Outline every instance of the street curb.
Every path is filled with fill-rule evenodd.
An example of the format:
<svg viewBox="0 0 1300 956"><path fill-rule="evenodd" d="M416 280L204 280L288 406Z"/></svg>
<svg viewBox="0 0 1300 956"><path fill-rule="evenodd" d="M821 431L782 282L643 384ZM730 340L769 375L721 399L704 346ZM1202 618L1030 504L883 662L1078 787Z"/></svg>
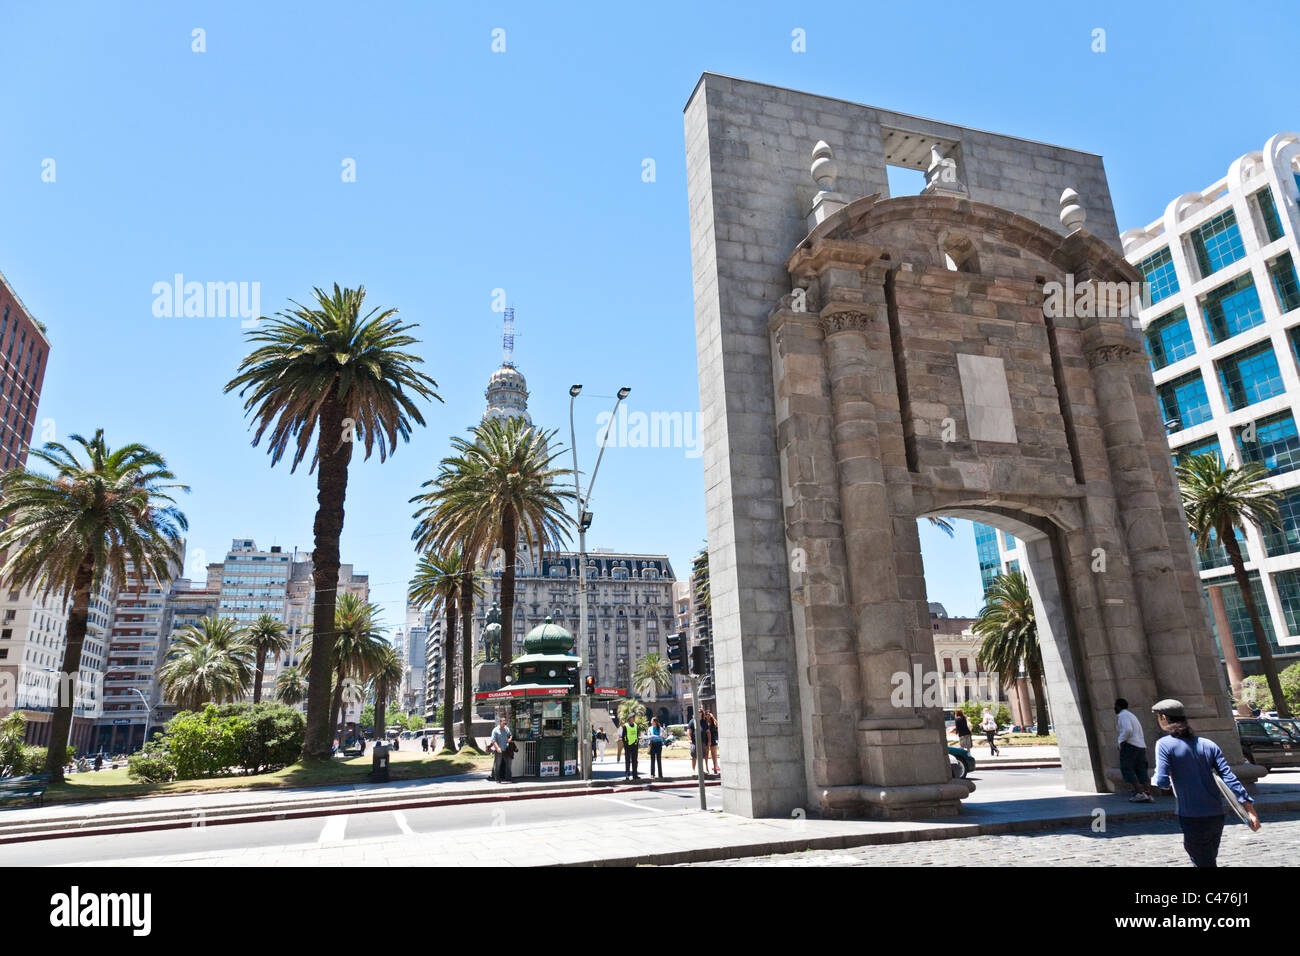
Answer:
<svg viewBox="0 0 1300 956"><path fill-rule="evenodd" d="M537 787L525 790L501 792L416 796L408 799L394 798L386 793L385 798L360 803L296 805L286 809L273 809L276 804L140 813L134 822L122 822L105 826L68 827L66 818L57 826L40 827L40 823L0 830L0 845L44 840L143 832L342 815L363 812L378 812L431 807L464 805L689 788L698 786L697 780L677 778L638 785L613 781L595 786ZM720 779L705 780L705 786L720 786Z"/></svg>
<svg viewBox="0 0 1300 956"><path fill-rule="evenodd" d="M1074 827L1089 828L1094 824L1094 816L1089 813L1059 817L959 825L938 829L840 835L786 840L746 846L711 847L565 864L552 864L564 868L595 867L668 866L823 850L836 850L878 845L890 845L958 839L975 836L998 835ZM1107 823L1125 823L1176 817L1176 805L1156 811L1123 811L1107 814ZM1260 803L1261 807L1275 812L1300 811L1300 797Z"/></svg>

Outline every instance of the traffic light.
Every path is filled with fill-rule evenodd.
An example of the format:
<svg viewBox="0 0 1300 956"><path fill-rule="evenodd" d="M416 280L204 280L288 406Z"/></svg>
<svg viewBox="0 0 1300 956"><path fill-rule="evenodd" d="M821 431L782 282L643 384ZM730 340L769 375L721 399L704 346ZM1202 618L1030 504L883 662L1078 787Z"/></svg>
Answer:
<svg viewBox="0 0 1300 956"><path fill-rule="evenodd" d="M691 674L697 676L703 676L708 673L708 659L706 649L704 645L696 645L691 652Z"/></svg>
<svg viewBox="0 0 1300 956"><path fill-rule="evenodd" d="M595 683L595 677L589 674L585 679L585 693L589 696L594 693Z"/></svg>
<svg viewBox="0 0 1300 956"><path fill-rule="evenodd" d="M666 640L667 648L667 655L669 662L669 669L671 673L686 673L686 663L685 634L680 632L668 636Z"/></svg>

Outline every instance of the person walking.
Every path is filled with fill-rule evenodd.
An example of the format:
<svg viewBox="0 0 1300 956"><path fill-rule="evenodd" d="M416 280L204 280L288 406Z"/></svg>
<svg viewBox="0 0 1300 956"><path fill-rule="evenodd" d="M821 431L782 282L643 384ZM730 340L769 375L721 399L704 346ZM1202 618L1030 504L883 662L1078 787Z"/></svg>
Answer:
<svg viewBox="0 0 1300 956"><path fill-rule="evenodd" d="M697 753L699 759L703 760L702 742L704 735L699 714L697 713L688 720L687 726L690 745L691 771L693 776L696 772Z"/></svg>
<svg viewBox="0 0 1300 956"><path fill-rule="evenodd" d="M705 716L708 738L708 755L712 763L712 773L720 776L720 766L718 760L718 726L716 715L711 711L707 711Z"/></svg>
<svg viewBox="0 0 1300 956"><path fill-rule="evenodd" d="M597 731L594 725L591 729L591 739L590 743L591 751L591 759L593 763L595 762L597 750Z"/></svg>
<svg viewBox="0 0 1300 956"><path fill-rule="evenodd" d="M601 728L597 733L597 744L600 762L605 761L605 755L608 739L606 732Z"/></svg>
<svg viewBox="0 0 1300 956"><path fill-rule="evenodd" d="M421 742L422 750L427 753L429 749L429 738L426 736L421 736Z"/></svg>
<svg viewBox="0 0 1300 956"><path fill-rule="evenodd" d="M512 783L511 769L508 757L508 751L513 739L505 717L500 717L497 726L492 732L488 749L494 753L494 763L492 778L496 783Z"/></svg>
<svg viewBox="0 0 1300 956"><path fill-rule="evenodd" d="M625 780L639 780L638 765L638 747L639 731L636 720L632 718L623 723L620 732L620 740L623 744L625 768Z"/></svg>
<svg viewBox="0 0 1300 956"><path fill-rule="evenodd" d="M651 725L648 733L650 762L650 776L664 779L662 757L662 753L664 741L664 732L658 718L652 718ZM656 766L659 770L656 776Z"/></svg>
<svg viewBox="0 0 1300 956"><path fill-rule="evenodd" d="M995 740L997 729L997 723L991 712L987 709L983 711L981 724L981 728L985 735L991 751L991 756L996 756L999 752Z"/></svg>
<svg viewBox="0 0 1300 956"><path fill-rule="evenodd" d="M969 723L964 712L959 710L955 712L954 725L954 731L958 739L958 745L969 752L972 748L973 742Z"/></svg>
<svg viewBox="0 0 1300 956"><path fill-rule="evenodd" d="M1128 701L1123 698L1117 698L1114 705L1117 716L1117 735L1122 778L1131 785L1133 792L1128 802L1154 802L1150 790L1150 779L1145 738L1140 722L1128 708Z"/></svg>
<svg viewBox="0 0 1300 956"><path fill-rule="evenodd" d="M1254 801L1231 769L1218 745L1206 738L1197 736L1187 722L1184 705L1176 699L1164 699L1152 707L1161 730L1168 734L1157 741L1155 785L1162 789L1173 789L1177 802L1177 812L1185 850L1195 867L1217 868L1217 857L1224 825L1224 796L1214 778L1219 777L1244 808L1251 831L1258 831L1261 825Z"/></svg>

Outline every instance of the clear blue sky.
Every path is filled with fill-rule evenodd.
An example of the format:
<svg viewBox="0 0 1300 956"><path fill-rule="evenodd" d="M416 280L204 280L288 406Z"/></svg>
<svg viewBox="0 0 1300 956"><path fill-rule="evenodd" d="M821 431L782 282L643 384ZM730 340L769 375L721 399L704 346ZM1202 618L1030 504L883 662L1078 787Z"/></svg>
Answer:
<svg viewBox="0 0 1300 956"><path fill-rule="evenodd" d="M579 453L590 468L600 414L619 385L632 387L631 410L695 413L698 402L681 110L701 71L710 70L1102 153L1121 229L1152 221L1175 194L1210 184L1236 157L1300 122L1287 97L1252 95L1252 84L1289 66L1298 43L1294 17L1280 4L1247 9L1205 3L1052 5L797 3L594 5L581 14L563 5L414 3L86 3L5 4L0 10L5 65L0 77L0 268L49 332L53 347L39 417L52 419L59 437L104 427L111 442L142 441L162 451L193 491L184 501L194 545L216 559L236 536L311 550L315 479L277 466L251 444L238 401L220 392L246 350L237 318L154 318L152 286L181 272L188 280L260 282L263 313L330 283L365 284L375 305L394 306L420 326L420 350L447 403L428 408L428 424L387 463L353 463L342 555L371 577L374 597L397 623L412 558L408 498L434 471L450 436L480 419L486 378L500 362L500 315L491 309L494 288L518 308L517 363L528 377L534 421L567 431L567 386L580 381ZM612 448L596 488L592 545L668 553L680 575L705 538L701 460L680 449ZM959 614L978 610L979 582L969 524L952 544L923 528L931 596ZM1093 28L1106 29L1106 53L1090 52ZM793 29L807 31L807 53L791 52ZM206 53L191 52L193 28L206 31ZM492 29L505 29L506 52L492 53ZM342 162L356 160L356 183L341 182ZM55 183L41 182L44 159L55 159ZM656 161L656 182L642 182L644 158Z"/></svg>

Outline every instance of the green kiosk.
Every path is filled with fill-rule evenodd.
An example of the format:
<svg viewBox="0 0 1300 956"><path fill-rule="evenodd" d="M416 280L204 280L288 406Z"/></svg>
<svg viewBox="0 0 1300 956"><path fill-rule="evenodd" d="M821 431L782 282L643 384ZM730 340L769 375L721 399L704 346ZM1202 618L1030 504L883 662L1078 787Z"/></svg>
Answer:
<svg viewBox="0 0 1300 956"><path fill-rule="evenodd" d="M499 689L476 694L477 701L494 703L505 712L518 749L512 765L514 777L565 777L579 775L577 739L580 722L580 701L576 679L581 659L571 653L575 645L572 634L549 617L530 632L523 641L524 654L512 660L510 667L513 673L505 675L506 685Z"/></svg>

